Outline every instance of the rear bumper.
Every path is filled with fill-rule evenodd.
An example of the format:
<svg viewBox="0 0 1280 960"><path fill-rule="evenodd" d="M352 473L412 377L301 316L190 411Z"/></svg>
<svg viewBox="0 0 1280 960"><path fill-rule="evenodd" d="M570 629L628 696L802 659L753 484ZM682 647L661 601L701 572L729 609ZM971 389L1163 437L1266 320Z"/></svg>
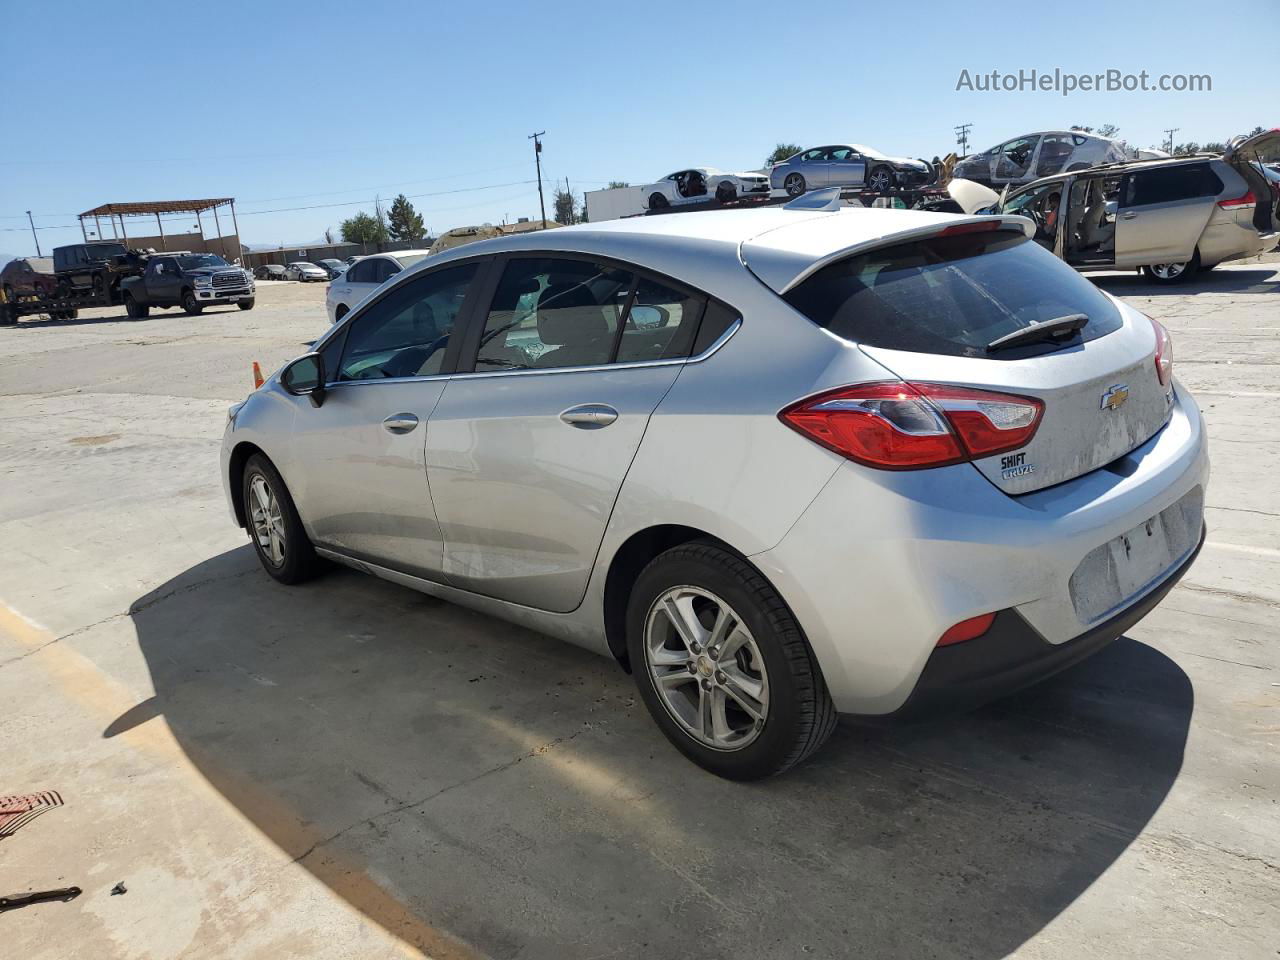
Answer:
<svg viewBox="0 0 1280 960"><path fill-rule="evenodd" d="M1175 406L1164 429L1112 468L1102 468L1057 486L1018 497L1004 495L968 463L925 471L881 472L850 463L842 465L778 545L749 557L777 589L805 631L839 712L883 716L898 712L915 692L944 632L954 624L988 612L1010 610L1033 631L1037 641L1060 647L1101 630L1154 596L1153 604L1193 552L1203 525L1202 503L1210 472L1202 418L1192 398L1179 387ZM1139 550L1134 566L1107 566L1104 553L1159 517L1184 518L1169 543L1169 566L1149 572Z"/></svg>
<svg viewBox="0 0 1280 960"><path fill-rule="evenodd" d="M1001 610L985 635L967 642L933 650L911 694L901 708L892 713L870 718L881 723L919 720L973 708L1042 681L1086 659L1128 631L1158 605L1195 562L1206 534L1202 527L1200 539L1191 555L1155 588L1120 613L1071 640L1057 644L1049 643L1016 609Z"/></svg>

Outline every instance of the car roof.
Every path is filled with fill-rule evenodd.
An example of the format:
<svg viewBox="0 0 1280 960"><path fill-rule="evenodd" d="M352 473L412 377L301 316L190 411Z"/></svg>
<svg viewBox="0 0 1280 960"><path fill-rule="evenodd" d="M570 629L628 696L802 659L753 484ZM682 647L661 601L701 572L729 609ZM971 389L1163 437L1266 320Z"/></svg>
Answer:
<svg viewBox="0 0 1280 960"><path fill-rule="evenodd" d="M506 252L535 251L593 254L642 265L715 294L726 277L725 264L740 268L729 277L740 279L743 265L776 292L783 293L828 262L854 252L939 232L947 226L994 218L883 208L844 207L837 210L815 210L778 205L751 209L696 212L627 218L479 241L429 257L408 272L418 272L446 262ZM999 218L1030 235L1035 228L1022 217Z"/></svg>
<svg viewBox="0 0 1280 960"><path fill-rule="evenodd" d="M1159 167L1179 165L1223 159L1220 154L1202 153L1188 156L1119 161L1107 164L1096 165L1079 170L1064 172L1040 178L1024 185L1020 185L1015 192L1020 193L1025 192L1028 188L1054 180L1064 180L1069 177L1074 177L1099 174L1116 174Z"/></svg>

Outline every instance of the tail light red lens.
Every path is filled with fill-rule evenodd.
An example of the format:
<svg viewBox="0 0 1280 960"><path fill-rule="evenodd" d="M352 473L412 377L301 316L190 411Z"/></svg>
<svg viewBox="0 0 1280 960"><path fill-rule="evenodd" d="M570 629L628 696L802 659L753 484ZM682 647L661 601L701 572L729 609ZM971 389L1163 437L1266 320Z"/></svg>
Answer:
<svg viewBox="0 0 1280 960"><path fill-rule="evenodd" d="M803 400L778 414L782 421L810 439L854 461L882 469L904 470L936 467L984 457L1025 446L1035 434L1043 414L1043 403L1035 398L944 384L894 381L843 387Z"/></svg>
<svg viewBox="0 0 1280 960"><path fill-rule="evenodd" d="M940 647L952 645L974 639L983 635L990 629L995 617L995 613L987 613L959 622L948 629L937 642L936 646Z"/></svg>
<svg viewBox="0 0 1280 960"><path fill-rule="evenodd" d="M1241 196L1234 198L1218 201L1218 205L1223 208L1233 208L1245 206L1255 205L1257 201L1255 196L1251 190Z"/></svg>
<svg viewBox="0 0 1280 960"><path fill-rule="evenodd" d="M1150 318L1156 337L1156 345L1154 361L1156 372L1161 386L1168 386L1171 381L1173 366L1173 351L1171 337L1166 328L1156 320Z"/></svg>

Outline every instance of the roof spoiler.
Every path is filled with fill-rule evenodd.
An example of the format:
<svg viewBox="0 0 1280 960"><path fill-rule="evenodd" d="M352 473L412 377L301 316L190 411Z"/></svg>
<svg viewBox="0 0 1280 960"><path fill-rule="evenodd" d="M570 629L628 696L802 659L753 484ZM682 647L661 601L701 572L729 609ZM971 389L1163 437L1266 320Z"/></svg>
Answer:
<svg viewBox="0 0 1280 960"><path fill-rule="evenodd" d="M793 210L816 211L839 211L842 207L840 187L830 187L808 192L785 204L784 209Z"/></svg>

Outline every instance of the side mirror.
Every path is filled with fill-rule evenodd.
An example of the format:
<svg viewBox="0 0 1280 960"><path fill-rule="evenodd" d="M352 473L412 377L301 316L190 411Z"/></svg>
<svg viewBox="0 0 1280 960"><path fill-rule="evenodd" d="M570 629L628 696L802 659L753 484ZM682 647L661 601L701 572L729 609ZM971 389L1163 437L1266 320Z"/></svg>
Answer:
<svg viewBox="0 0 1280 960"><path fill-rule="evenodd" d="M639 329L651 329L664 327L668 319L664 311L653 305L632 305L629 316L632 323Z"/></svg>
<svg viewBox="0 0 1280 960"><path fill-rule="evenodd" d="M313 406L318 407L323 404L325 392L325 373L323 357L318 353L309 353L290 363L281 374L280 383L287 392L296 396L308 396Z"/></svg>

